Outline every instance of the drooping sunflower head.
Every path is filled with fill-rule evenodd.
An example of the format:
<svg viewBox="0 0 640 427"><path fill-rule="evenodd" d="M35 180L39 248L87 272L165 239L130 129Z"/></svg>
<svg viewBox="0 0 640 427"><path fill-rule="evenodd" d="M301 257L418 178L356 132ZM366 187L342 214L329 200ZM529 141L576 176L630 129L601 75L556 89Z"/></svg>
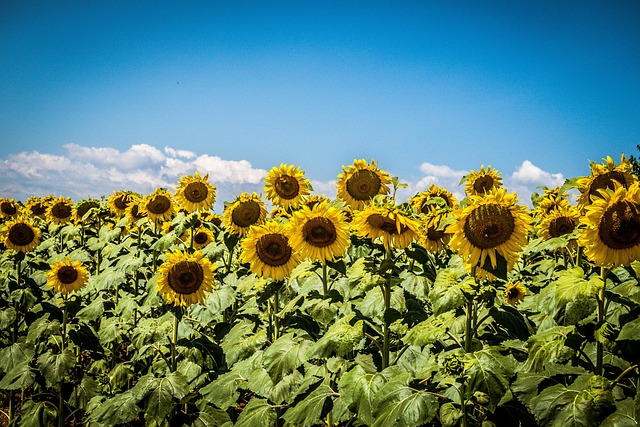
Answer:
<svg viewBox="0 0 640 427"><path fill-rule="evenodd" d="M197 250L201 249L205 247L216 240L211 230L203 226L194 230L190 229L189 230L188 238L187 242L189 245L192 240L193 244L193 248Z"/></svg>
<svg viewBox="0 0 640 427"><path fill-rule="evenodd" d="M25 202L25 210L29 216L34 218L36 217L42 219L46 219L47 203L44 198L41 198L37 196L30 196Z"/></svg>
<svg viewBox="0 0 640 427"><path fill-rule="evenodd" d="M585 227L581 229L581 235L578 240L579 244L584 247L586 256L598 266L626 266L635 260L640 259L640 184L636 182L627 189L620 183L615 184L615 190L600 190L600 197L592 199L593 203L586 207L586 215L581 217L581 222Z"/></svg>
<svg viewBox="0 0 640 427"><path fill-rule="evenodd" d="M362 210L375 196L388 194L391 191L389 185L392 181L388 173L378 168L377 161L372 160L369 165L364 159L356 159L352 165L348 166L343 166L343 173L338 175L338 181L336 184L338 198L345 201L353 210Z"/></svg>
<svg viewBox="0 0 640 427"><path fill-rule="evenodd" d="M419 220L412 218L408 215L396 207L378 206L374 204L370 204L363 210L354 212L352 223L352 228L357 236L364 238L368 238L373 241L380 240L386 250L397 249L402 249L408 246L414 241L419 240L420 236L420 224Z"/></svg>
<svg viewBox="0 0 640 427"><path fill-rule="evenodd" d="M462 179L462 182L466 182L465 187L465 192L468 196L481 195L481 196L494 190L502 187L501 173L489 166L485 169L484 165L482 165L479 171L473 170Z"/></svg>
<svg viewBox="0 0 640 427"><path fill-rule="evenodd" d="M301 206L305 206L311 209L317 204L322 203L324 202L329 203L331 200L323 194L312 194L314 195L309 195L303 198L302 203L301 201Z"/></svg>
<svg viewBox="0 0 640 427"><path fill-rule="evenodd" d="M434 207L439 208L445 208L452 209L457 206L458 202L455 196L444 188L436 186L435 184L431 184L428 190L420 192L412 197L409 202L414 209L419 213L426 213Z"/></svg>
<svg viewBox="0 0 640 427"><path fill-rule="evenodd" d="M142 198L138 196L135 196L130 199L127 207L125 211L125 215L127 216L130 225L135 225L137 221L141 219L146 217L146 212L141 207Z"/></svg>
<svg viewBox="0 0 640 427"><path fill-rule="evenodd" d="M226 207L224 211L223 224L226 230L233 234L240 236L244 236L248 232L250 227L254 225L260 225L266 220L267 212L266 207L260 196L255 193L251 195L247 193L242 193L235 201Z"/></svg>
<svg viewBox="0 0 640 427"><path fill-rule="evenodd" d="M291 220L290 243L294 250L304 258L325 263L344 255L350 243L349 224L341 211L327 202L315 204L312 208L304 207L294 212Z"/></svg>
<svg viewBox="0 0 640 427"><path fill-rule="evenodd" d="M57 293L65 295L69 293L78 291L84 287L88 281L89 275L87 268L78 261L71 261L68 255L64 261L59 261L51 265L50 271L46 273L47 280L47 284L52 287Z"/></svg>
<svg viewBox="0 0 640 427"><path fill-rule="evenodd" d="M47 211L47 218L49 222L59 224L66 224L72 221L74 217L74 204L71 199L72 198L60 196L49 204Z"/></svg>
<svg viewBox="0 0 640 427"><path fill-rule="evenodd" d="M215 267L199 250L192 254L186 252L179 251L166 254L167 260L158 268L157 287L158 293L162 294L164 298L168 303L178 307L186 307L198 303L202 303L206 297L205 292L212 292L213 286Z"/></svg>
<svg viewBox="0 0 640 427"><path fill-rule="evenodd" d="M436 252L448 245L451 238L451 233L448 231L445 219L452 215L450 212L439 211L431 208L422 218L423 229L422 238L420 242L428 251Z"/></svg>
<svg viewBox="0 0 640 427"><path fill-rule="evenodd" d="M29 252L33 250L39 245L41 236L40 229L33 224L29 219L19 216L15 218L7 221L2 228L2 240L5 246L19 252Z"/></svg>
<svg viewBox="0 0 640 427"><path fill-rule="evenodd" d="M518 257L518 253L527 242L528 232L531 227L531 219L527 213L525 207L517 205L517 195L508 193L504 189L500 188L480 196L470 196L468 205L454 212L457 221L449 226L448 231L452 233L450 245L453 249L457 249L459 254L470 267L483 267L488 255L493 269L497 268L497 260L496 253L500 254L507 262L507 269L512 269Z"/></svg>
<svg viewBox="0 0 640 427"><path fill-rule="evenodd" d="M20 206L14 199L10 198L2 198L0 201L0 218L7 219L15 218L19 214L20 210Z"/></svg>
<svg viewBox="0 0 640 427"><path fill-rule="evenodd" d="M288 211L284 208L280 206L275 206L271 211L269 214L270 219L271 218L282 218L287 219L291 217L291 215L289 211Z"/></svg>
<svg viewBox="0 0 640 427"><path fill-rule="evenodd" d="M614 190L617 183L627 188L634 183L637 179L631 172L631 165L624 155L621 156L620 164L616 166L612 158L609 155L602 164L591 162L591 175L578 179L577 184L578 188L581 193L578 203L581 206L588 206L596 199L601 197L599 190Z"/></svg>
<svg viewBox="0 0 640 427"><path fill-rule="evenodd" d="M208 182L208 174L201 178L199 172L195 172L194 176L185 176L180 179L177 188L176 195L176 199L181 206L189 213L201 210L210 210L215 202L216 188Z"/></svg>
<svg viewBox="0 0 640 427"><path fill-rule="evenodd" d="M278 281L288 277L291 272L300 262L300 258L296 251L294 251L289 241L290 230L289 225L285 225L275 220L270 220L261 225L252 227L242 242L242 250L240 258L242 262L250 264L250 271L260 277L268 278Z"/></svg>
<svg viewBox="0 0 640 427"><path fill-rule="evenodd" d="M127 208L130 202L136 198L137 194L133 192L129 191L122 190L120 191L115 191L108 199L107 204L109 208L115 217L119 218L124 216Z"/></svg>
<svg viewBox="0 0 640 427"><path fill-rule="evenodd" d="M157 221L165 221L171 219L175 213L175 205L171 193L162 188L157 188L154 192L145 196L140 203L140 209L150 220Z"/></svg>
<svg viewBox="0 0 640 427"><path fill-rule="evenodd" d="M77 203L75 207L75 217L74 219L76 223L80 223L94 219L94 216L90 215L87 215L91 209L96 209L96 210L100 208L100 202L95 199L85 199Z"/></svg>
<svg viewBox="0 0 640 427"><path fill-rule="evenodd" d="M541 216L540 222L538 226L538 232L539 236L546 240L572 233L578 226L580 222L580 213L577 208L570 205L567 207L563 206L550 211L545 215Z"/></svg>
<svg viewBox="0 0 640 427"><path fill-rule="evenodd" d="M266 198L271 201L276 205L286 209L290 207L295 208L299 206L302 199L312 191L312 187L308 179L304 177L304 172L300 170L298 166L282 164L278 167L274 167L269 171L265 180L265 188Z"/></svg>
<svg viewBox="0 0 640 427"><path fill-rule="evenodd" d="M516 282L512 282L508 283L505 289L504 296L507 303L511 305L516 305L523 300L527 294L527 290L525 286L520 283L522 282L518 281Z"/></svg>

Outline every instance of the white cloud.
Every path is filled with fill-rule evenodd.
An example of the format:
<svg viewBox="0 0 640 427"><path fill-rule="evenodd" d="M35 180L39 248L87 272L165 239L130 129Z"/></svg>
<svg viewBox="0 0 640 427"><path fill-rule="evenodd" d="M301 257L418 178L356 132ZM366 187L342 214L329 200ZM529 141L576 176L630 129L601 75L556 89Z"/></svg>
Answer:
<svg viewBox="0 0 640 427"><path fill-rule="evenodd" d="M562 173L551 173L543 170L528 160L524 160L522 163L510 177L505 177L503 180L506 187L509 191L517 193L521 204L531 205L531 196L534 192L543 193L539 187L543 186L549 188L554 188L563 184L565 179Z"/></svg>
<svg viewBox="0 0 640 427"><path fill-rule="evenodd" d="M192 159L196 157L196 155L194 152L186 150L177 150L166 146L164 149L165 153L169 156L174 157L181 157L187 159Z"/></svg>

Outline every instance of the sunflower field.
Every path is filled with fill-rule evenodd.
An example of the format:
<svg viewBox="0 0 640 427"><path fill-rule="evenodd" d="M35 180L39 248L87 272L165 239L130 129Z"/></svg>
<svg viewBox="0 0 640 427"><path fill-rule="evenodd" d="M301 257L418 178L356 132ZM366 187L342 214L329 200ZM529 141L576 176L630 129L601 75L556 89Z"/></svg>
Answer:
<svg viewBox="0 0 640 427"><path fill-rule="evenodd" d="M609 157L591 165L591 175L567 180L564 185L535 194L530 208L504 187L498 170L483 167L463 177L464 200L435 185L400 203L395 192L405 185L370 161L356 159L339 173L335 200L315 193L300 167L283 164L270 170L264 181L264 195L244 193L224 204L223 213L212 212L217 188L199 173L181 178L174 189L159 188L146 196L122 189L100 199L73 200L64 196L31 197L25 201L0 198L0 426L214 426L218 427L325 426L635 426L640 418L640 183L624 155L618 164Z"/></svg>

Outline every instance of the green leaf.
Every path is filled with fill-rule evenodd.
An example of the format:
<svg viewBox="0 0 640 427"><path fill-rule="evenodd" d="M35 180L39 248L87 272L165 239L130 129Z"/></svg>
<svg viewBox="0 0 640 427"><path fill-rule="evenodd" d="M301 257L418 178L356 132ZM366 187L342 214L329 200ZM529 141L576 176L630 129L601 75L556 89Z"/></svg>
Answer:
<svg viewBox="0 0 640 427"><path fill-rule="evenodd" d="M439 410L440 420L443 427L456 427L463 415L463 413L461 409L457 407L451 402L447 402L442 405Z"/></svg>
<svg viewBox="0 0 640 427"><path fill-rule="evenodd" d="M575 267L564 271L555 283L556 287L556 296L558 305L564 305L568 302L576 298L577 295L582 295L586 297L594 297L603 286L602 278L598 276L592 276L588 281L584 277L584 270L580 267Z"/></svg>
<svg viewBox="0 0 640 427"><path fill-rule="evenodd" d="M363 315L370 318L381 318L385 311L384 296L381 287L376 287L367 292L364 299L357 305L358 310L362 312ZM404 292L401 287L397 287L391 292L390 301L390 307L400 312L406 311Z"/></svg>
<svg viewBox="0 0 640 427"><path fill-rule="evenodd" d="M225 353L227 365L231 366L237 362L248 357L265 344L267 340L266 332L263 328L253 333L254 323L248 320L243 319L231 329L221 342L221 346Z"/></svg>
<svg viewBox="0 0 640 427"><path fill-rule="evenodd" d="M0 330L9 330L9 328L13 323L16 318L16 311L14 307L7 307L0 311Z"/></svg>
<svg viewBox="0 0 640 427"><path fill-rule="evenodd" d="M30 362L35 354L34 348L22 342L17 342L0 350L0 371L5 373L10 371L16 367Z"/></svg>
<svg viewBox="0 0 640 427"><path fill-rule="evenodd" d="M568 335L574 332L575 328L572 326L557 326L538 333L530 337L527 343L529 353L528 358L523 368L524 372L539 372L546 366L550 364L561 363L569 359L574 351L565 345L566 340Z"/></svg>
<svg viewBox="0 0 640 427"><path fill-rule="evenodd" d="M235 293L233 288L228 285L224 285L219 288L214 290L208 294L204 303L196 305L192 310L192 316L200 322L204 327L210 323L223 313L226 309L232 306L235 301Z"/></svg>
<svg viewBox="0 0 640 427"><path fill-rule="evenodd" d="M417 324L409 330L409 332L401 340L407 344L421 347L430 344L434 343L445 335L455 318L455 314L452 310L439 315L430 317L426 320Z"/></svg>
<svg viewBox="0 0 640 427"><path fill-rule="evenodd" d="M635 410L633 398L628 398L622 401L616 402L616 408L615 412L606 417L600 425L600 427L637 427L638 423Z"/></svg>
<svg viewBox="0 0 640 427"><path fill-rule="evenodd" d="M516 365L515 359L510 355L506 356L499 353L495 348L485 347L484 349L471 353L466 353L465 358L467 367L464 373L469 377L468 381L470 393L480 391L489 395L490 399L488 407L493 413L502 398L509 389L510 379L514 373Z"/></svg>
<svg viewBox="0 0 640 427"><path fill-rule="evenodd" d="M61 354L54 354L50 350L39 356L37 360L39 368L43 374L49 386L56 388L63 382L65 378L72 370L75 365L75 355L71 350L65 349Z"/></svg>
<svg viewBox="0 0 640 427"><path fill-rule="evenodd" d="M263 358L264 366L275 383L279 382L283 376L290 373L301 365L306 361L306 354L313 343L309 340L295 339L292 332L281 337L274 342L264 351Z"/></svg>
<svg viewBox="0 0 640 427"><path fill-rule="evenodd" d="M275 425L277 416L275 408L268 403L265 399L256 398L254 397L249 402L242 411L234 427L271 427Z"/></svg>
<svg viewBox="0 0 640 427"><path fill-rule="evenodd" d="M306 359L319 358L325 358L332 355L343 356L354 349L364 337L363 322L362 320L357 321L352 327L349 322L355 317L355 312L336 321L319 340L310 347L306 355Z"/></svg>
<svg viewBox="0 0 640 427"><path fill-rule="evenodd" d="M57 417L57 411L45 402L35 402L32 400L27 400L22 406L20 410L20 416L18 422L18 427L46 427L52 425Z"/></svg>
<svg viewBox="0 0 640 427"><path fill-rule="evenodd" d="M405 373L397 376L383 385L376 394L373 403L375 410L375 421L371 427L384 427L388 426L401 427L416 427L431 422L437 414L439 405L436 397L430 394L424 393L409 386L409 382L411 379L411 374Z"/></svg>
<svg viewBox="0 0 640 427"><path fill-rule="evenodd" d="M37 319L31 324L27 333L27 338L26 340L27 344L34 344L44 337L48 337L52 335L60 334L60 323L56 320L51 321L48 319L49 315L48 313Z"/></svg>
<svg viewBox="0 0 640 427"><path fill-rule="evenodd" d="M206 401L212 403L218 407L226 410L227 408L237 406L238 402L237 401L240 395L238 391L239 386L243 383L246 383L246 379L234 372L227 372L227 373L220 375L217 379L200 389L200 392Z"/></svg>
<svg viewBox="0 0 640 427"><path fill-rule="evenodd" d="M14 366L0 381L0 389L9 390L16 390L31 386L34 383L36 375L30 367L28 362Z"/></svg>
<svg viewBox="0 0 640 427"><path fill-rule="evenodd" d="M90 303L90 304L81 309L76 315L77 318L86 322L94 321L102 316L104 312L104 299L100 295Z"/></svg>
<svg viewBox="0 0 640 427"><path fill-rule="evenodd" d="M295 370L291 373L286 375L278 382L273 385L267 396L270 400L278 404L282 404L285 402L290 402L298 393L300 387L304 379L304 377L300 371Z"/></svg>
<svg viewBox="0 0 640 427"><path fill-rule="evenodd" d="M133 421L142 410L137 405L138 400L135 398L133 389L118 394L99 405L91 412L89 418L101 424L114 425L127 423Z"/></svg>
<svg viewBox="0 0 640 427"><path fill-rule="evenodd" d="M99 386L95 379L88 375L84 375L79 385L75 389L70 398L69 402L72 406L81 408L86 409L88 404L92 398L99 395Z"/></svg>
<svg viewBox="0 0 640 427"><path fill-rule="evenodd" d="M470 285L473 283L473 279L469 277L462 279L464 271L457 268L446 268L439 271L434 282L433 287L429 293L428 297L432 304L434 314L437 315L463 306L467 300L465 293L471 293L472 289Z"/></svg>
<svg viewBox="0 0 640 427"><path fill-rule="evenodd" d="M126 388L129 382L135 375L130 363L125 362L121 362L114 366L112 370L108 374L109 379L111 387L115 390L120 390Z"/></svg>
<svg viewBox="0 0 640 427"><path fill-rule="evenodd" d="M371 425L374 421L373 413L375 409L373 402L376 392L386 383L387 379L380 373L368 374L361 366L357 365L342 376L338 384L338 388L340 393L340 398L351 410L357 414L359 421L366 425Z"/></svg>
<svg viewBox="0 0 640 427"><path fill-rule="evenodd" d="M100 327L98 331L98 336L103 347L111 347L111 343L119 342L125 335L128 327L119 317L115 316L113 317L108 317L101 321Z"/></svg>
<svg viewBox="0 0 640 427"><path fill-rule="evenodd" d="M150 375L143 376L132 390L134 391L136 399L140 401L146 398L148 399L145 408L145 419L149 417L160 424L172 411L175 406L189 391L189 385L184 376L179 372L173 372L162 378L156 378Z"/></svg>
<svg viewBox="0 0 640 427"><path fill-rule="evenodd" d="M588 374L577 378L575 382L568 387L562 384L557 384L541 391L539 395L531 399L529 406L530 411L541 425L566 426L581 426L588 427L597 425L593 414L588 406L579 397L580 391L584 389L589 378Z"/></svg>
<svg viewBox="0 0 640 427"><path fill-rule="evenodd" d="M631 340L640 341L640 317L630 321L624 324L617 338L619 340Z"/></svg>
<svg viewBox="0 0 640 427"><path fill-rule="evenodd" d="M229 415L226 411L218 408L214 408L210 406L206 406L197 414L197 418L193 421L192 426L195 427L231 427L233 424Z"/></svg>
<svg viewBox="0 0 640 427"><path fill-rule="evenodd" d="M530 337L532 332L527 319L515 308L507 305L499 307L494 306L489 309L489 314L497 323L503 327L510 336L521 340L525 341Z"/></svg>
<svg viewBox="0 0 640 427"><path fill-rule="evenodd" d="M427 300L429 290L431 285L431 281L427 277L419 276L412 272L407 270L403 270L400 274L399 277L401 281L400 285L404 290L418 298L422 300Z"/></svg>
<svg viewBox="0 0 640 427"><path fill-rule="evenodd" d="M321 421L327 400L338 395L337 393L326 384L322 384L294 406L289 408L282 417L288 424L298 427L308 427L316 425Z"/></svg>

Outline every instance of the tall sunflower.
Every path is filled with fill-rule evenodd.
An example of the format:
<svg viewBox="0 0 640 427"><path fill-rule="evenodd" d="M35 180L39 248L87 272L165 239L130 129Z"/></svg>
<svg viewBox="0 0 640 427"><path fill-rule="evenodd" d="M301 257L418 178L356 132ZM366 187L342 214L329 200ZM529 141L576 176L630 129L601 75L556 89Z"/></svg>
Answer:
<svg viewBox="0 0 640 427"><path fill-rule="evenodd" d="M66 224L72 221L74 217L74 204L71 199L72 198L60 196L49 204L47 211L47 218L49 222L59 224Z"/></svg>
<svg viewBox="0 0 640 427"><path fill-rule="evenodd" d="M215 201L216 193L216 187L208 182L208 174L201 178L199 172L195 172L194 176L183 176L179 181L175 197L179 204L189 213L196 211L211 209Z"/></svg>
<svg viewBox="0 0 640 427"><path fill-rule="evenodd" d="M202 303L206 297L205 292L209 292L213 289L214 273L216 268L200 251L190 254L180 251L166 254L167 260L158 268L159 274L157 278L157 288L159 293L163 295L165 301L177 307L186 307L198 303Z"/></svg>
<svg viewBox="0 0 640 427"><path fill-rule="evenodd" d="M2 198L0 201L0 218L7 219L15 218L19 214L20 206L14 199L10 198Z"/></svg>
<svg viewBox="0 0 640 427"><path fill-rule="evenodd" d="M28 215L32 217L37 217L41 219L45 219L46 217L47 206L47 202L45 198L41 198L37 196L30 196L25 202L25 209Z"/></svg>
<svg viewBox="0 0 640 427"><path fill-rule="evenodd" d="M145 196L140 203L140 208L148 218L154 221L163 221L171 219L175 213L175 205L171 193L166 190L158 187L154 192Z"/></svg>
<svg viewBox="0 0 640 427"><path fill-rule="evenodd" d="M504 296L507 303L511 305L515 305L522 301L527 294L527 290L525 286L520 283L520 281L508 283L505 289Z"/></svg>
<svg viewBox="0 0 640 427"><path fill-rule="evenodd" d="M100 202L95 199L86 199L77 203L75 207L75 217L74 219L76 223L81 223L86 220L90 220L93 218L84 218L91 209L96 209L100 208Z"/></svg>
<svg viewBox="0 0 640 427"><path fill-rule="evenodd" d="M420 242L429 252L436 252L442 249L448 245L451 238L451 234L443 222L453 214L449 211L445 210L430 209L422 218L423 229L422 238Z"/></svg>
<svg viewBox="0 0 640 427"><path fill-rule="evenodd" d="M311 209L312 208L318 203L327 202L327 203L331 201L330 199L323 194L322 195L318 194L312 194L314 195L309 195L303 198L302 202L301 200L301 205L306 206Z"/></svg>
<svg viewBox="0 0 640 427"><path fill-rule="evenodd" d="M294 250L300 253L301 257L320 262L324 264L328 261L333 261L337 258L344 255L350 243L349 224L341 211L327 202L315 204L313 208L305 207L294 212L291 221L290 243Z"/></svg>
<svg viewBox="0 0 640 427"><path fill-rule="evenodd" d="M615 190L600 190L598 198L592 198L593 203L585 208L587 214L581 217L581 223L585 226L581 231L581 235L578 240L579 244L584 247L586 256L598 266L628 266L632 261L640 259L640 184L636 182L627 189L620 183L615 183Z"/></svg>
<svg viewBox="0 0 640 427"><path fill-rule="evenodd" d="M458 203L457 198L451 193L444 188L436 186L435 184L431 184L428 190L420 192L412 197L409 202L412 207L419 213L427 213L431 207L445 207L452 209L456 207ZM444 206L439 206L440 204L444 204Z"/></svg>
<svg viewBox="0 0 640 427"><path fill-rule="evenodd" d="M448 231L453 234L449 246L458 250L459 255L463 258L469 267L483 267L488 256L493 269L497 269L497 260L496 253L500 254L507 262L507 270L513 268L518 257L518 253L526 243L531 220L524 207L517 205L517 195L507 193L505 189L499 188L483 195L469 196L469 203L466 207L453 211L457 221L448 227Z"/></svg>
<svg viewBox="0 0 640 427"><path fill-rule="evenodd" d="M378 168L377 161L373 161L369 164L363 159L356 159L353 164L347 167L343 166L343 173L338 175L339 180L336 184L338 198L345 201L353 210L362 210L375 196L388 194L391 191L389 186L392 182L389 174Z"/></svg>
<svg viewBox="0 0 640 427"><path fill-rule="evenodd" d="M47 280L47 284L55 289L56 292L65 295L71 292L78 291L84 287L88 281L89 275L87 268L78 261L71 261L68 255L64 261L59 261L51 265L50 271L46 273Z"/></svg>
<svg viewBox="0 0 640 427"><path fill-rule="evenodd" d="M552 189L545 189L543 195L534 201L535 209L533 214L537 217L543 217L552 211L558 209L567 209L572 205L568 200L568 193L560 193L560 186Z"/></svg>
<svg viewBox="0 0 640 427"><path fill-rule="evenodd" d="M538 232L539 236L546 240L556 237L559 237L573 232L580 222L580 212L574 207L570 205L557 208L542 216L538 228Z"/></svg>
<svg viewBox="0 0 640 427"><path fill-rule="evenodd" d="M128 218L130 227L135 227L137 222L141 219L146 217L146 212L141 206L142 202L142 198L136 195L129 199L129 201L125 210L125 214Z"/></svg>
<svg viewBox="0 0 640 427"><path fill-rule="evenodd" d="M287 209L291 207L295 208L299 206L302 199L310 193L312 187L310 183L298 166L282 164L278 167L273 167L268 173L265 179L265 188L266 198L271 201L276 205Z"/></svg>
<svg viewBox="0 0 640 427"><path fill-rule="evenodd" d="M482 195L491 191L502 187L502 180L500 172L494 169L489 166L485 169L483 164L478 172L473 170L462 179L462 182L466 182L465 187L465 192L467 196Z"/></svg>
<svg viewBox="0 0 640 427"><path fill-rule="evenodd" d="M404 213L396 207L378 206L371 204L363 210L354 212L352 223L352 228L357 236L364 238L368 238L374 241L378 239L381 241L386 250L397 249L402 249L408 246L414 241L420 239L420 222Z"/></svg>
<svg viewBox="0 0 640 427"><path fill-rule="evenodd" d="M235 201L226 207L224 211L223 222L224 227L231 233L239 236L243 236L248 232L250 227L254 225L259 225L265 222L267 211L265 205L260 196L255 193L251 195L245 192L238 196Z"/></svg>
<svg viewBox="0 0 640 427"><path fill-rule="evenodd" d="M19 252L29 252L35 249L40 244L41 233L39 228L33 225L31 221L21 216L19 216L6 222L2 229L2 240L5 246Z"/></svg>
<svg viewBox="0 0 640 427"><path fill-rule="evenodd" d="M211 230L205 227L200 227L194 230L189 229L188 235L186 243L189 244L193 240L193 248L197 250L201 249L205 247L216 240Z"/></svg>
<svg viewBox="0 0 640 427"><path fill-rule="evenodd" d="M590 176L583 177L577 180L577 185L581 195L578 201L578 205L585 206L591 204L593 200L601 197L599 190L604 189L614 190L616 182L626 188L638 180L631 172L631 165L624 155L621 156L620 164L616 166L612 158L608 155L603 164L599 164L594 162L590 163L591 172Z"/></svg>
<svg viewBox="0 0 640 427"><path fill-rule="evenodd" d="M245 238L242 242L242 251L240 255L241 262L250 263L250 271L260 277L270 278L274 280L282 280L289 275L294 268L300 263L300 257L293 249L289 242L289 234L288 225L283 225L275 220L270 220L261 225L252 227Z"/></svg>

